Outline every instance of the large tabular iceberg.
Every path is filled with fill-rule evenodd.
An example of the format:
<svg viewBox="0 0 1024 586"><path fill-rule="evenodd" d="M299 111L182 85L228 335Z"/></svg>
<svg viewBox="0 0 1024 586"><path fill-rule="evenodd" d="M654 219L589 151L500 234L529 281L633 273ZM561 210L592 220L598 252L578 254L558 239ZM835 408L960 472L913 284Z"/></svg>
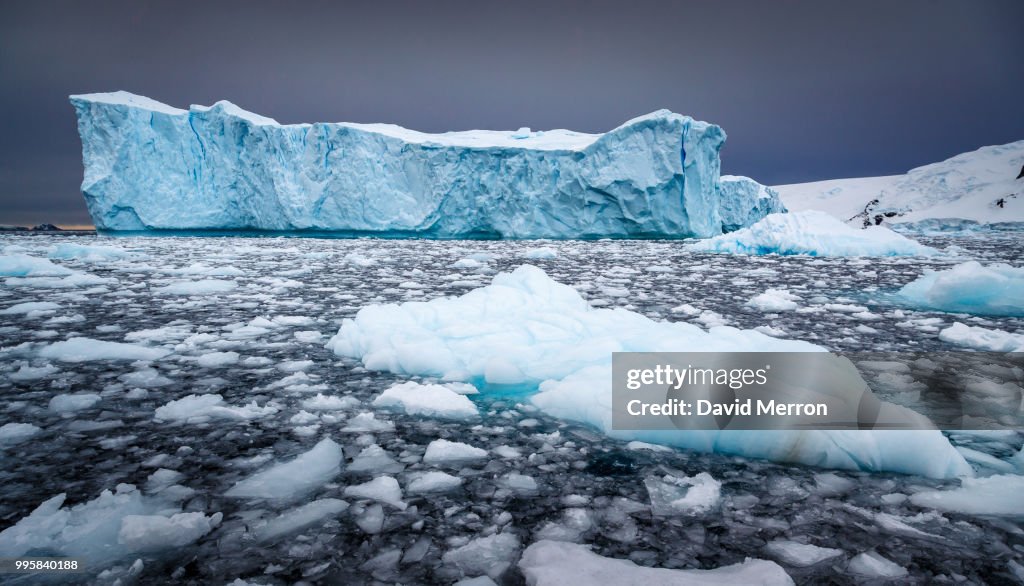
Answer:
<svg viewBox="0 0 1024 586"><path fill-rule="evenodd" d="M638 431L612 429L612 352L745 352L767 351L790 352L825 351L807 342L777 339L751 330L717 326L705 331L692 324L654 320L626 309L592 308L574 288L556 282L535 266L523 265L511 273L496 274L491 285L470 291L461 297L363 307L352 320L347 318L327 346L338 355L359 358L367 368L401 374L434 376L450 380L469 381L487 389L492 385L513 385L536 392L531 402L551 415L590 424L613 436L687 448L836 468L895 471L943 478L973 474L969 465L938 430L831 431L706 431L672 430Z"/></svg>
<svg viewBox="0 0 1024 586"><path fill-rule="evenodd" d="M726 137L720 127L663 110L631 120L604 135L566 131L475 131L426 134L387 124L326 123L283 125L223 101L211 107L196 106L183 110L125 92L71 96L82 140L85 173L82 190L96 227L102 231L199 230L249 230L333 232L344 235L372 234L385 236L547 238L623 237L707 237L721 233L724 213L728 225L748 223L779 207L778 202L752 198L723 202L719 184L719 151Z"/></svg>

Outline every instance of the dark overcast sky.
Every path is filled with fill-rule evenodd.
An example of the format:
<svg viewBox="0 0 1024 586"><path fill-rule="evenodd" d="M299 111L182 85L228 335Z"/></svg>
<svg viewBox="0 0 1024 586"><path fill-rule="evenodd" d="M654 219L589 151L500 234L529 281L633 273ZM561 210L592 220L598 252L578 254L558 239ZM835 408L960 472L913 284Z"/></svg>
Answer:
<svg viewBox="0 0 1024 586"><path fill-rule="evenodd" d="M749 175L767 184L899 173L976 147L1024 139L1024 2L1017 0L753 1L687 2L624 0L616 2L569 1L363 2L65 2L0 0L0 223L89 223L78 189L82 173L76 125L67 94L125 89L180 107L224 99L283 122L346 121L395 123L425 131L472 129L563 128L593 132L605 131L632 117L663 107L722 125L730 136L723 151L723 172Z"/></svg>

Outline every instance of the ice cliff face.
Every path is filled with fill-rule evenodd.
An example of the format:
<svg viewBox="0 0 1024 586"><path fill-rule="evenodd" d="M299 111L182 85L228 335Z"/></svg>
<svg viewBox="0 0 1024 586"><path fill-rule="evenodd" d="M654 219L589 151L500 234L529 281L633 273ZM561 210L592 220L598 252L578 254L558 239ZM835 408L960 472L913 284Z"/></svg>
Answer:
<svg viewBox="0 0 1024 586"><path fill-rule="evenodd" d="M741 176L723 175L720 179L720 192L722 227L723 232L729 232L750 226L771 213L780 213L786 211L776 191L757 182L747 177Z"/></svg>
<svg viewBox="0 0 1024 586"><path fill-rule="evenodd" d="M85 173L82 189L97 229L109 231L210 230L330 231L339 233L439 237L573 238L586 237L705 237L721 233L725 213L728 226L745 226L779 205L743 195L725 202L719 192L719 152L726 134L717 126L664 110L636 118L601 136L561 130L534 133L525 128L514 132L477 131L425 134L390 125L335 123L282 125L224 102L182 110L125 92L72 96L83 146Z"/></svg>

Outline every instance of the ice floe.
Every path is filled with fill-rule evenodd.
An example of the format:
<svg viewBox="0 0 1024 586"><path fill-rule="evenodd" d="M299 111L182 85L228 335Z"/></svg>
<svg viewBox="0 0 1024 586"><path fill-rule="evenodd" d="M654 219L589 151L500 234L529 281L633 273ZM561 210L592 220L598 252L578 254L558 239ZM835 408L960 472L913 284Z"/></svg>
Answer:
<svg viewBox="0 0 1024 586"><path fill-rule="evenodd" d="M487 451L464 443L451 441L443 439L438 439L431 442L427 447L422 461L427 464L457 464L487 458Z"/></svg>
<svg viewBox="0 0 1024 586"><path fill-rule="evenodd" d="M782 568L771 561L748 559L741 563L709 570L680 570L644 567L627 560L604 557L592 552L587 546L557 541L544 540L533 544L524 551L519 566L530 586L563 586L569 584L601 584L609 586L632 586L643 584L647 586L724 585L743 584L747 585L780 586L793 584L792 580Z"/></svg>
<svg viewBox="0 0 1024 586"><path fill-rule="evenodd" d="M149 361L158 360L172 353L167 349L93 339L81 337L75 337L62 341L53 343L39 350L39 357L67 362L81 362L101 360L142 360Z"/></svg>
<svg viewBox="0 0 1024 586"><path fill-rule="evenodd" d="M951 512L956 512L968 514L1024 517L1024 476L1012 474L991 476L983 478L962 478L960 488L919 492L910 496L910 502L919 506Z"/></svg>
<svg viewBox="0 0 1024 586"><path fill-rule="evenodd" d="M687 245L688 250L695 252L726 253L757 255L775 254L784 255L837 256L926 256L938 254L936 250L883 227L874 227L862 229L854 228L826 213L810 210L801 212L778 214L771 214L749 227Z"/></svg>
<svg viewBox="0 0 1024 586"><path fill-rule="evenodd" d="M905 302L916 308L981 315L1008 316L1024 317L1024 268L1018 268L1003 264L985 266L976 261L969 261L941 271L926 271L924 275L901 288L898 294Z"/></svg>
<svg viewBox="0 0 1024 586"><path fill-rule="evenodd" d="M386 408L396 408L410 415L414 415L447 419L470 419L478 417L478 411L473 402L452 388L460 390L465 384L421 384L414 381L410 381L392 386L381 393L373 402L374 406Z"/></svg>
<svg viewBox="0 0 1024 586"><path fill-rule="evenodd" d="M176 421L192 423L203 422L213 419L223 419L241 421L256 419L277 413L278 409L271 405L259 406L255 400L246 405L235 407L226 404L224 399L220 394L193 395L171 401L155 410L155 418L159 421Z"/></svg>
<svg viewBox="0 0 1024 586"><path fill-rule="evenodd" d="M895 471L945 477L973 474L971 467L938 431L652 431L613 430L611 423L611 353L627 351L823 351L821 347L804 342L776 339L755 331L715 326L706 331L691 324L653 320L625 309L592 308L574 288L557 283L536 267L524 265L512 272L496 274L491 284L458 297L390 305L370 305L345 321L328 345L336 354L359 358L367 368L403 374L436 376L454 380L540 389L530 401L553 416L588 423L616 438L836 468ZM844 386L831 392L849 392Z"/></svg>
<svg viewBox="0 0 1024 586"><path fill-rule="evenodd" d="M266 469L239 481L224 494L229 497L242 498L256 498L282 500L289 500L301 497L309 493L335 478L340 473L343 456L342 447L329 438L324 438L311 449L286 462L275 464Z"/></svg>
<svg viewBox="0 0 1024 586"><path fill-rule="evenodd" d="M986 351L1001 352L1024 352L1024 334L1007 332L1002 330L985 328L980 326L969 326L963 323L957 322L951 326L940 331L939 338L944 341L954 344Z"/></svg>

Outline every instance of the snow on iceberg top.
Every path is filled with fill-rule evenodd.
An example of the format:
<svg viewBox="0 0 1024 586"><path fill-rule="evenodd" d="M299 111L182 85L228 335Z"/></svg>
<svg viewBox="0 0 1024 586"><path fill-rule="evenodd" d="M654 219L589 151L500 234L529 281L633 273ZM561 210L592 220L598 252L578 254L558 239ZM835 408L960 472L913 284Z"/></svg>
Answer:
<svg viewBox="0 0 1024 586"><path fill-rule="evenodd" d="M185 114L187 111L167 105L147 97L134 94L124 91L83 94L69 96L72 101L79 101L100 103L114 105L121 105L173 115Z"/></svg>
<svg viewBox="0 0 1024 586"><path fill-rule="evenodd" d="M585 133L562 129L535 131L525 127L512 131L480 130L455 131L440 133L426 133L387 123L342 123L325 123L396 138L408 143L473 148L517 148L541 150L583 150L602 137L605 133ZM191 112L218 112L245 120L257 126L310 126L310 124L283 125L273 119L250 112L226 100L222 100L211 106L193 105L187 110L176 108L149 98L124 91L71 95L72 102L87 102L123 106L178 116L187 115ZM686 121L687 117L663 109L629 120L614 130L650 120L673 118Z"/></svg>
<svg viewBox="0 0 1024 586"><path fill-rule="evenodd" d="M936 250L882 227L859 229L850 226L824 212L813 210L783 214L770 214L750 227L687 245L689 251L757 255L774 254L785 255L834 256L927 256L937 254Z"/></svg>

